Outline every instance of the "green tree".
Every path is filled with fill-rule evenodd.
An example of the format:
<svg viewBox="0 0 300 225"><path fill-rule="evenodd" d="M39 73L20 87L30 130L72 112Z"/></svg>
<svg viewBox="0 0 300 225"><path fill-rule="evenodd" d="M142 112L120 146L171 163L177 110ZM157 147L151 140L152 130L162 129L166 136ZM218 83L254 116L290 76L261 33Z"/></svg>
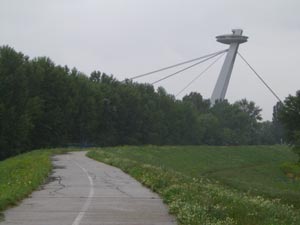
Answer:
<svg viewBox="0 0 300 225"><path fill-rule="evenodd" d="M276 138L274 130L274 126L272 122L268 121L264 121L264 122L259 123L258 132L258 139L257 144L266 144L270 145L278 143L276 139Z"/></svg>
<svg viewBox="0 0 300 225"><path fill-rule="evenodd" d="M272 129L275 140L276 143L281 144L285 142L285 130L283 125L281 121L280 120L279 115L281 110L283 106L284 105L280 102L277 102L275 106L273 108L272 126Z"/></svg>
<svg viewBox="0 0 300 225"><path fill-rule="evenodd" d="M28 141L33 128L32 113L31 113L34 100L30 98L28 90L28 82L26 77L29 71L28 64L28 57L25 57L22 53L18 53L8 46L0 47L0 159L19 153L31 147Z"/></svg>
<svg viewBox="0 0 300 225"><path fill-rule="evenodd" d="M235 103L243 112L247 114L252 121L255 122L262 120L261 114L262 109L255 105L256 104L252 101L248 101L247 99L243 99L239 101L238 101Z"/></svg>
<svg viewBox="0 0 300 225"><path fill-rule="evenodd" d="M200 113L205 113L209 111L210 105L210 100L204 100L200 93L192 92L188 95L184 96L182 100L183 102L187 102L191 104L195 109L196 110Z"/></svg>
<svg viewBox="0 0 300 225"><path fill-rule="evenodd" d="M248 140L248 144L253 144L258 143L259 135L259 124L258 122L262 120L261 114L260 114L262 110L260 107L256 106L254 102L252 101L248 101L247 99L243 99L233 104L236 105L241 111L241 112L245 114L244 122L245 126L243 131L246 133Z"/></svg>
<svg viewBox="0 0 300 225"><path fill-rule="evenodd" d="M285 127L286 131L287 138L290 143L294 145L293 149L300 157L300 90L298 91L297 91L295 96L289 95L285 100L282 107L279 112L279 119Z"/></svg>
<svg viewBox="0 0 300 225"><path fill-rule="evenodd" d="M231 104L226 100L215 103L211 110L212 114L218 119L219 128L218 126L218 144L220 145L224 144L228 145L249 144L251 143L251 138L248 133L248 115L240 109L237 104Z"/></svg>
<svg viewBox="0 0 300 225"><path fill-rule="evenodd" d="M100 82L101 80L101 72L99 71L93 71L91 74L89 79L94 82Z"/></svg>

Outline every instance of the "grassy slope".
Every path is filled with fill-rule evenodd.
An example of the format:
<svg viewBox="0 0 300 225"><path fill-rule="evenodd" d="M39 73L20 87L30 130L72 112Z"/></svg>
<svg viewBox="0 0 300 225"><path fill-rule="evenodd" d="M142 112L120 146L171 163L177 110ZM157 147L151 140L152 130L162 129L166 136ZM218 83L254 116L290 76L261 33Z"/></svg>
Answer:
<svg viewBox="0 0 300 225"><path fill-rule="evenodd" d="M52 169L51 156L55 154L63 154L67 153L71 151L80 151L83 149L75 148L66 148L62 149L61 148L57 149L49 149L37 150L26 153L0 161L0 221L4 218L1 214L1 211L9 207L14 205L24 198L28 196L31 192L38 188L40 185L44 183Z"/></svg>
<svg viewBox="0 0 300 225"><path fill-rule="evenodd" d="M38 151L34 151L10 158L0 162L0 211L1 211L10 206L15 205L19 201L24 198L45 181L45 180L52 168L50 157L52 152L44 150L40 150Z"/></svg>
<svg viewBox="0 0 300 225"><path fill-rule="evenodd" d="M291 181L284 176L279 167L282 162L290 160L295 160L295 156L286 147L278 146L226 147L159 147L150 146L142 148L138 147L106 148L101 151L90 152L89 156L108 163L118 166L161 194L182 224L283 224L300 224L299 210L287 206L277 200L269 200L266 196L282 199L285 203L292 203L299 207L300 195L300 183ZM220 184L207 180L207 177L217 180ZM254 195L264 195L265 197L254 197ZM153 165L149 171L147 164Z"/></svg>

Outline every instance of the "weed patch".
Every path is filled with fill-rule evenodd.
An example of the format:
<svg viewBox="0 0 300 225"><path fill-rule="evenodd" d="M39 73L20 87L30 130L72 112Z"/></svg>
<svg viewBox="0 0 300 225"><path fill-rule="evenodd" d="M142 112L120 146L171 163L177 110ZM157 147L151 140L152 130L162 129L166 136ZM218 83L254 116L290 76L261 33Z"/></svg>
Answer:
<svg viewBox="0 0 300 225"><path fill-rule="evenodd" d="M286 174L289 178L297 180L300 180L300 163L295 163L285 162L287 163L283 163L281 166L282 171Z"/></svg>

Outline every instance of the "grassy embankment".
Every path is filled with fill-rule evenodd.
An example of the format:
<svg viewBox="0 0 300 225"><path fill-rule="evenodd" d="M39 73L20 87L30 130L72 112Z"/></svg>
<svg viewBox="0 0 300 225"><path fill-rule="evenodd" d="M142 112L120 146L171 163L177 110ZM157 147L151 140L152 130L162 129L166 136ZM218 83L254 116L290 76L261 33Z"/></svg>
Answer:
<svg viewBox="0 0 300 225"><path fill-rule="evenodd" d="M51 155L56 154L63 153L64 150L57 150L38 150L12 157L0 162L0 212L8 207L15 205L19 201L27 196L40 185L43 183L49 174L52 168L51 161Z"/></svg>
<svg viewBox="0 0 300 225"><path fill-rule="evenodd" d="M48 175L51 170L51 164L50 155L52 154L48 151L35 151L14 157L13 157L0 162L0 212L6 208L15 204L29 194L41 184L43 183L45 179Z"/></svg>
<svg viewBox="0 0 300 225"><path fill-rule="evenodd" d="M145 185L161 195L164 200L169 206L171 212L175 214L180 224L225 225L231 225L235 224L242 225L292 225L300 224L300 182L287 178L280 169L280 165L286 161L296 161L295 155L285 147L280 146L272 147L255 146L251 147L159 147L149 146L147 147L121 147L97 149L87 153L90 157L118 167L130 174Z"/></svg>

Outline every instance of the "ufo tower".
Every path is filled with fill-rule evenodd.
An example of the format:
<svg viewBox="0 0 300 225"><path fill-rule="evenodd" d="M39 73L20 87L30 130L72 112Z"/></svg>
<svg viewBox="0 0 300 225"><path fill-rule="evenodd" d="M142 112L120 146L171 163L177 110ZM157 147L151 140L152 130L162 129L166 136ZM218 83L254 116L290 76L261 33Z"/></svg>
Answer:
<svg viewBox="0 0 300 225"><path fill-rule="evenodd" d="M244 30L238 29L233 29L231 34L217 36L216 38L218 42L229 45L229 48L224 62L218 78L217 82L213 91L212 96L210 100L213 106L217 100L223 100L225 97L232 71L239 45L245 42L247 42L248 37L242 35L243 31Z"/></svg>

